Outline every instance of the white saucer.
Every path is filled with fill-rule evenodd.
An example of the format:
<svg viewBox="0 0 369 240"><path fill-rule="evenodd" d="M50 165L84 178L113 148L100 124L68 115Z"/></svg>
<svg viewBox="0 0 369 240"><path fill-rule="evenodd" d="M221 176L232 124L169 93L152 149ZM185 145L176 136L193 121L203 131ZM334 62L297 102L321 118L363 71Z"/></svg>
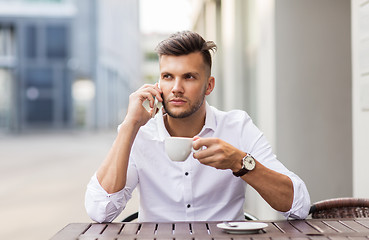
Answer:
<svg viewBox="0 0 369 240"><path fill-rule="evenodd" d="M225 232L233 234L250 234L257 233L262 229L268 226L268 224L260 222L230 222L231 225L235 225L233 226L228 226L224 223L221 223L217 224L217 227L223 229Z"/></svg>

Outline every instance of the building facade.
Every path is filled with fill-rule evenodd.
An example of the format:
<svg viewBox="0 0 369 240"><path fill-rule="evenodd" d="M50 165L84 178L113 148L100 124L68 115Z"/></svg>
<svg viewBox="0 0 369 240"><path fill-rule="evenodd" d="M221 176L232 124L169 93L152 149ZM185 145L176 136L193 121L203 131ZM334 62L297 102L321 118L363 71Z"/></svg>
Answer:
<svg viewBox="0 0 369 240"><path fill-rule="evenodd" d="M205 36L209 40L213 40L219 45L219 50L215 55L215 64L216 92L208 101L224 110L239 108L247 111L270 142L279 160L291 170L297 173L306 183L313 201L336 197L353 196L352 158L351 51L350 0L304 0L300 1L288 0L205 0L203 1L192 1L197 13L193 21L194 29ZM246 210L263 219L272 219L278 216L249 188L247 195Z"/></svg>
<svg viewBox="0 0 369 240"><path fill-rule="evenodd" d="M0 6L0 131L11 132L19 132L37 129L102 128L109 128L118 124L127 106L128 95L141 79L140 68L141 57L138 12L138 1L60 0L44 0L40 1L22 0L9 1L2 0Z"/></svg>
<svg viewBox="0 0 369 240"><path fill-rule="evenodd" d="M128 98L129 94L137 89L143 83L142 76L142 60L143 56L141 48L141 35L139 25L139 1L135 0L127 0L123 1L117 0L99 0L97 3L98 25L97 30L97 68L96 95L95 104L96 108L95 117L96 126L99 128L116 128L121 122L125 116L128 104Z"/></svg>
<svg viewBox="0 0 369 240"><path fill-rule="evenodd" d="M366 171L369 165L368 159L369 151L368 145L369 129L369 0L352 0L351 3L352 29L352 56L353 76L352 90L353 100L352 104L353 108L352 115L353 113L353 185L354 187L353 192L355 197L360 197L369 198L369 190L367 186L368 179Z"/></svg>
<svg viewBox="0 0 369 240"><path fill-rule="evenodd" d="M6 1L0 1L0 44L2 49L0 53L1 91L5 93L2 97L0 115L0 122L1 128L14 131L46 125L50 127L71 125L71 99L69 90L71 86L72 76L68 68L68 61L71 57L71 27L75 10L70 4L66 3L56 5L48 3L41 8L31 4L19 2L10 3Z"/></svg>

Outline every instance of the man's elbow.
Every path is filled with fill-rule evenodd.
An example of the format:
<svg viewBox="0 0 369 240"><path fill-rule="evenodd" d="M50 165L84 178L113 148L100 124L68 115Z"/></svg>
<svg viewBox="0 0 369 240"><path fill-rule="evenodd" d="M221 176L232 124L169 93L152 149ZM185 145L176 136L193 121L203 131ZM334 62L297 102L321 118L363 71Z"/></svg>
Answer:
<svg viewBox="0 0 369 240"><path fill-rule="evenodd" d="M85 207L87 214L91 219L92 220L99 223L106 222L106 216L101 210L97 210L99 209L99 206L96 206L85 203Z"/></svg>

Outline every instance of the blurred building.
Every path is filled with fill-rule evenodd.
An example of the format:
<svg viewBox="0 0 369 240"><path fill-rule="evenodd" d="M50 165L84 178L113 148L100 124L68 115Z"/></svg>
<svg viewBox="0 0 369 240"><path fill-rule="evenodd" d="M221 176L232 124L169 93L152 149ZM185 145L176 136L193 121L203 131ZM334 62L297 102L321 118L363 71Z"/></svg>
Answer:
<svg viewBox="0 0 369 240"><path fill-rule="evenodd" d="M368 140L369 136L369 0L351 0L352 38L352 70L353 74L352 85L352 113L353 151L352 163L353 165L353 196L358 197L369 198L369 189L367 185L368 179L367 171L369 164L368 158L369 154Z"/></svg>
<svg viewBox="0 0 369 240"><path fill-rule="evenodd" d="M71 29L73 19L77 10L68 2L50 3L56 1L50 1L42 4L31 1L0 1L0 61L1 83L0 88L3 93L0 110L0 126L4 129L18 130L42 125L55 126L67 125L71 123L72 105L69 88L71 87L72 77L67 65L71 55L72 34Z"/></svg>
<svg viewBox="0 0 369 240"><path fill-rule="evenodd" d="M97 67L96 96L96 115L95 125L99 128L111 127L116 128L121 122L125 115L128 104L128 97L131 92L136 90L143 83L142 76L142 62L141 35L139 25L139 1L135 0L97 0L97 7L98 22L97 31Z"/></svg>
<svg viewBox="0 0 369 240"><path fill-rule="evenodd" d="M15 132L41 128L46 129L83 127L92 128L105 128L118 125L127 106L127 97L136 81L140 81L140 63L141 59L139 38L138 13L138 1L91 0L0 0L0 130Z"/></svg>
<svg viewBox="0 0 369 240"><path fill-rule="evenodd" d="M344 0L216 0L206 0L198 1L192 0L196 15L193 20L194 29L205 36L209 40L214 40L218 45L219 49L214 58L214 73L216 80L215 93L208 99L212 104L224 110L238 108L246 110L271 143L278 158L290 169L295 172L305 181L310 192L312 201L334 197L353 196L352 109L351 38L351 10L350 1ZM249 191L246 206L246 210L263 219L275 219L274 211L253 193ZM363 6L369 6L368 1L356 1Z"/></svg>
<svg viewBox="0 0 369 240"><path fill-rule="evenodd" d="M146 83L153 83L157 82L160 76L159 61L157 53L156 54L155 49L158 43L165 39L169 36L169 34L157 33L144 33L142 34L141 43L143 54L143 62L142 64L143 78Z"/></svg>

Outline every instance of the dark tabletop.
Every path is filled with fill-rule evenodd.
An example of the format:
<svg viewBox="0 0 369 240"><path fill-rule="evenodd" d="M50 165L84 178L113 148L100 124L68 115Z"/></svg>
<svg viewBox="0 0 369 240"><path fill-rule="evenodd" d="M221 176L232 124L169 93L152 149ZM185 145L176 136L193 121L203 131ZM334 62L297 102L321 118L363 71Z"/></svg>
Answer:
<svg viewBox="0 0 369 240"><path fill-rule="evenodd" d="M319 240L324 239L337 240L346 239L355 240L368 239L369 235L369 218L359 218L357 219L314 219L282 221L260 221L268 224L268 226L257 233L251 234L230 234L225 232L216 226L219 222L193 222L157 223L108 223L104 224L88 223L73 223L69 224L57 233L51 240L63 239L64 240L75 239L86 240L84 239L104 240L133 239L178 240L187 239L191 240L224 239L235 240L239 239L262 240L270 240L293 239L299 240L308 239Z"/></svg>

